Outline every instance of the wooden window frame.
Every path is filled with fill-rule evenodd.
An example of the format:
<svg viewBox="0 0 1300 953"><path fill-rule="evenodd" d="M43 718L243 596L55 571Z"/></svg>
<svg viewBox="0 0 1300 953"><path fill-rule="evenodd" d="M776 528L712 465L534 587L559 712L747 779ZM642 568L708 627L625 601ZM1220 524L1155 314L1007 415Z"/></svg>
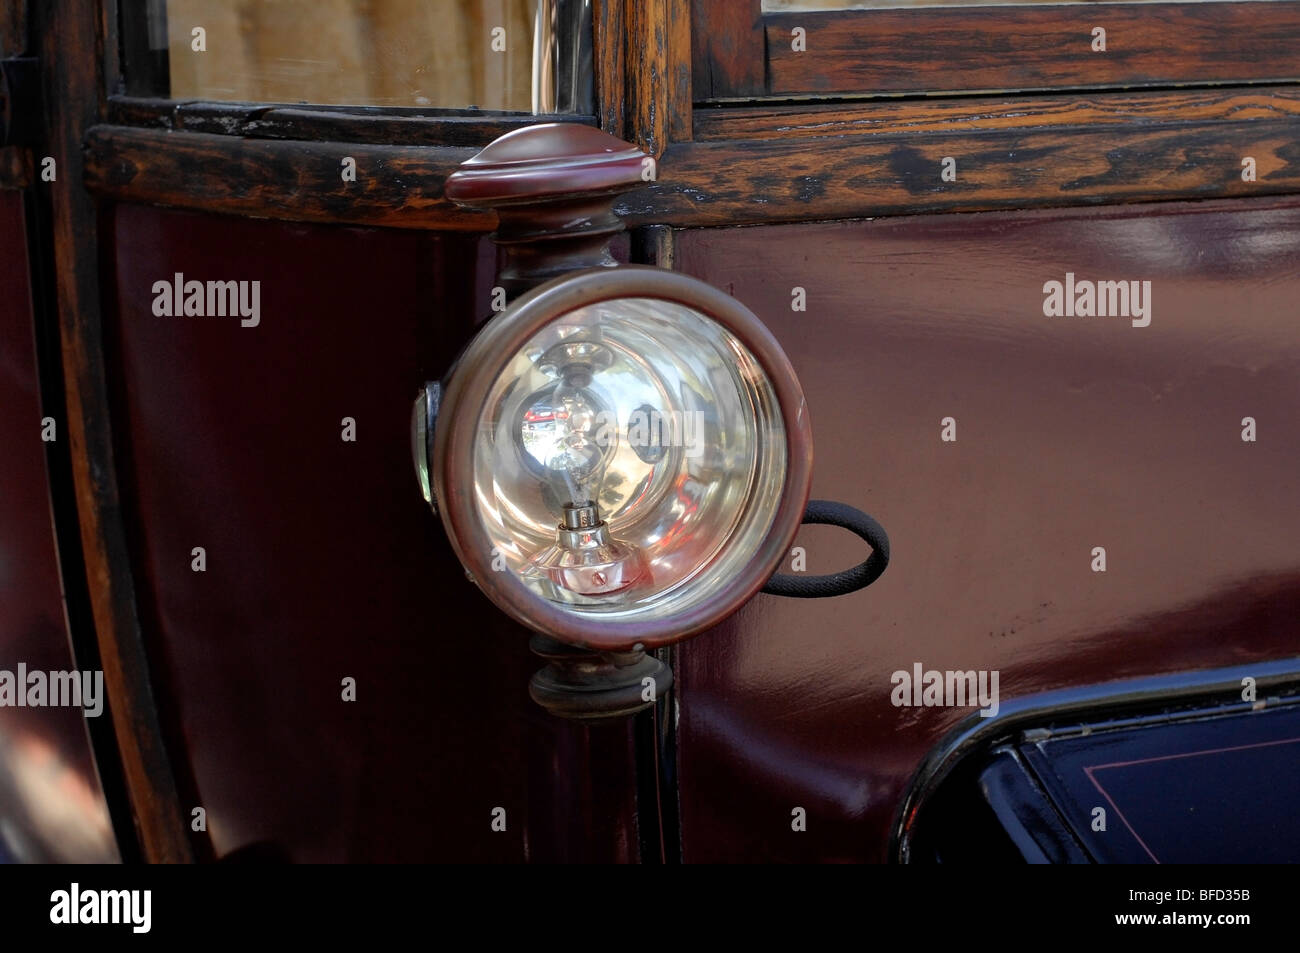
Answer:
<svg viewBox="0 0 1300 953"><path fill-rule="evenodd" d="M541 114L471 110L429 110L387 107L329 106L165 99L117 94L107 97L107 121L114 125L251 138L446 147L480 147L507 132L544 121L596 125L594 114Z"/></svg>
<svg viewBox="0 0 1300 953"><path fill-rule="evenodd" d="M108 97L102 120L86 135L85 183L98 198L257 216L411 229L491 230L495 216L458 208L441 195L445 178L478 149L508 130L541 121L593 122L660 158L658 180L620 200L620 211L632 226L704 227L899 214L1278 194L1300 190L1300 86L1242 84L1193 88L852 100L830 104L761 102L731 107L692 99L747 72L770 86L762 54L775 14L763 16L757 0L594 0L596 117L466 114L370 107L308 107ZM990 21L1025 12L1023 7L905 10L907 16L953 13ZM1077 4L1095 16L1174 4ZM700 50L731 52L722 72L700 73ZM897 11L860 11L849 14L810 14L799 18L824 24ZM944 184L935 171L945 156L958 157L958 181ZM1226 4L1273 11L1300 8L1300 0ZM359 180L345 184L338 173L339 156L356 158ZM1240 162L1247 155L1257 160L1257 180L1243 181ZM1187 3L1179 10L1225 9L1221 3ZM111 56L105 73L121 66ZM810 43L826 38L813 28Z"/></svg>
<svg viewBox="0 0 1300 953"><path fill-rule="evenodd" d="M760 0L697 0L693 6L694 100L704 103L762 99L862 98L881 95L1053 91L1080 89L1163 87L1191 84L1287 83L1300 79L1300 2L1285 0L1242 2L1118 3L899 8L821 12L763 13ZM1106 29L1106 52L1092 51L1093 27ZM803 27L805 50L792 50L792 29Z"/></svg>

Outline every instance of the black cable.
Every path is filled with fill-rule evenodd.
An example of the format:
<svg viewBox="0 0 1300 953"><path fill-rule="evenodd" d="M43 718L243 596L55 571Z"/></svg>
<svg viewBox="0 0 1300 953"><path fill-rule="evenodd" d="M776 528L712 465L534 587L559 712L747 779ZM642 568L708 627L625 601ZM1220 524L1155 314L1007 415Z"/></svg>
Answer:
<svg viewBox="0 0 1300 953"><path fill-rule="evenodd" d="M871 516L847 504L824 500L810 500L802 520L802 524L822 524L838 526L856 534L871 546L872 552L867 560L853 568L832 574L808 576L785 574L774 574L762 589L764 593L795 598L821 598L842 595L862 589L874 582L886 569L889 559L889 539L883 527Z"/></svg>

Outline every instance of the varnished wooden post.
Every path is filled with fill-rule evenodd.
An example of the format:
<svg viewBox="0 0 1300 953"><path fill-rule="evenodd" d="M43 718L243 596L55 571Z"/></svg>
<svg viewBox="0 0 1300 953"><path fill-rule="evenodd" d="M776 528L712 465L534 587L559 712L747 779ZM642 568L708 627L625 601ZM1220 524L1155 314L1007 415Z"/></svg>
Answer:
<svg viewBox="0 0 1300 953"><path fill-rule="evenodd" d="M597 0L595 11L597 112L601 128L615 137L629 141L658 159L670 143L692 140L691 17L689 0Z"/></svg>
<svg viewBox="0 0 1300 953"><path fill-rule="evenodd" d="M83 141L86 131L103 117L105 105L105 35L116 35L111 26L117 6L73 0L49 0L32 8L43 87L42 127L37 155L53 157L56 171L55 181L43 183L52 224L57 302L68 416L65 431L69 438L88 587L106 687L125 780L144 857L152 862L187 862L193 860L187 822L162 736L141 632L114 464L103 349L97 210L83 183Z"/></svg>

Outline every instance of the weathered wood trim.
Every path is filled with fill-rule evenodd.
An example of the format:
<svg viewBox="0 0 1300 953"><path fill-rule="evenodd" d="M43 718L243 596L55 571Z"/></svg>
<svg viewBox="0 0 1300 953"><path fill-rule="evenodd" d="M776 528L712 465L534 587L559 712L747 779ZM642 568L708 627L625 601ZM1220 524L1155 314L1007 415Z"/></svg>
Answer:
<svg viewBox="0 0 1300 953"><path fill-rule="evenodd" d="M669 144L689 141L691 137L692 90L691 83L690 11L687 0L648 0L630 4L627 36L629 45L627 61L632 73L629 91L629 130L632 142L658 158Z"/></svg>
<svg viewBox="0 0 1300 953"><path fill-rule="evenodd" d="M20 56L27 50L29 42L29 21L28 0L4 0L0 5L0 58L6 58Z"/></svg>
<svg viewBox="0 0 1300 953"><path fill-rule="evenodd" d="M684 227L816 220L948 210L974 210L1276 194L1300 191L1300 117L1293 91L1234 90L1128 95L1123 104L1039 100L1005 101L995 110L957 118L934 104L889 116L840 112L823 136L812 113L758 121L707 120L701 130L712 136L725 122L736 121L756 137L670 144L661 158L658 181L619 200L630 225L667 224ZM261 140L133 128L97 127L88 138L86 183L95 193L120 200L266 217L409 228L489 230L495 217L454 207L441 196L444 180L473 150ZM358 182L342 183L338 167L343 154L357 158ZM944 157L956 159L957 181L942 182L939 165ZM1256 159L1257 182L1242 182L1242 158Z"/></svg>
<svg viewBox="0 0 1300 953"><path fill-rule="evenodd" d="M703 226L832 219L939 211L963 211L1259 195L1300 191L1300 118L1246 122L1064 128L1041 131L1002 129L916 135L903 134L699 143L670 148L660 164L662 178L653 187L626 196L621 208L631 221ZM1256 158L1258 181L1241 180L1243 155ZM946 156L956 160L957 181L941 181L941 162Z"/></svg>
<svg viewBox="0 0 1300 953"><path fill-rule="evenodd" d="M929 92L1159 86L1186 83L1284 82L1300 78L1300 1L1244 2L1031 5L1027 6L947 7L766 15L763 19L766 42L766 78L762 95L814 97ZM1092 50L1094 27L1106 30L1106 51ZM806 30L806 50L792 50L792 29ZM755 95L752 85L742 95Z"/></svg>
<svg viewBox="0 0 1300 953"><path fill-rule="evenodd" d="M695 140L702 141L906 133L945 133L997 128L1034 130L1046 127L1281 119L1300 116L1300 86L1187 88L1156 93L1149 91L1114 91L1066 96L1000 97L964 97L928 100L886 100L829 105L719 107L699 109L695 114Z"/></svg>
<svg viewBox="0 0 1300 953"><path fill-rule="evenodd" d="M676 260L676 240L677 230L667 225L647 225L633 230L631 243L632 261L652 265L669 270L675 270Z"/></svg>
<svg viewBox="0 0 1300 953"><path fill-rule="evenodd" d="M105 38L114 34L106 19L114 17L116 4L89 4L81 0L47 0L31 9L43 82L43 134L36 154L53 156L57 163L57 179L41 184L42 202L52 225L57 309L59 319L68 416L64 430L69 440L86 572L102 666L126 782L144 857L153 862L191 861L187 813L181 807L158 716L136 605L135 592L114 467L103 352L96 206L83 187L82 141L86 130L104 114Z"/></svg>
<svg viewBox="0 0 1300 953"><path fill-rule="evenodd" d="M597 117L599 128L620 139L625 138L627 121L626 108L627 93L626 80L627 67L626 60L626 14L627 0L594 0L593 15L594 49L593 56Z"/></svg>
<svg viewBox="0 0 1300 953"><path fill-rule="evenodd" d="M762 95L766 88L765 76L766 60L764 21L760 0L691 0L692 72L693 97L696 102L751 98Z"/></svg>
<svg viewBox="0 0 1300 953"><path fill-rule="evenodd" d="M103 108L106 98L124 86L124 46L121 25L121 8L119 0L102 0L100 22L101 38L100 54L103 71L100 82L100 88L96 91L99 104L99 115L103 116ZM141 27L145 25L143 16L139 16L138 21ZM137 21L133 15L132 20Z"/></svg>
<svg viewBox="0 0 1300 953"><path fill-rule="evenodd" d="M180 133L129 127L98 126L90 130L86 142L86 187L97 195L116 200L298 221L459 230L491 230L496 216L462 209L443 198L444 182L460 163L476 154L476 148L392 146L354 143L259 140L199 133ZM356 160L356 182L343 181L341 172L345 156Z"/></svg>
<svg viewBox="0 0 1300 953"><path fill-rule="evenodd" d="M227 103L118 96L110 97L107 121L112 124L255 138L347 142L392 145L481 147L510 131L543 122L566 122L595 125L594 117L569 115L487 114L477 111L447 111L443 115L354 107L281 106L247 103Z"/></svg>
<svg viewBox="0 0 1300 953"><path fill-rule="evenodd" d="M688 0L599 0L595 12L597 44L597 101L601 128L659 157L670 142L690 141L692 108L690 14Z"/></svg>

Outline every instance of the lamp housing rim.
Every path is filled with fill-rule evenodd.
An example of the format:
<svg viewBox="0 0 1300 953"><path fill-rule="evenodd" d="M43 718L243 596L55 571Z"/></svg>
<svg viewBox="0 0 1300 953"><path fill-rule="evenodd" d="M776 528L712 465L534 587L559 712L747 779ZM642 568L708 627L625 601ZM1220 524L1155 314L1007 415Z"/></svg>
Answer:
<svg viewBox="0 0 1300 953"><path fill-rule="evenodd" d="M623 265L576 271L547 282L520 296L504 311L488 320L444 376L430 463L434 497L448 539L471 579L496 606L530 629L571 645L602 651L651 649L686 639L723 621L759 592L787 554L800 526L811 488L812 456L811 427L805 397L792 365L770 330L744 304L697 278L649 266ZM683 611L648 620L610 620L565 609L538 595L512 572L492 569L492 542L478 514L474 498L474 448L478 426L492 388L513 357L547 325L579 308L624 298L662 300L693 309L727 330L752 354L768 378L779 405L786 446L786 476L777 510L753 557L734 576Z"/></svg>

